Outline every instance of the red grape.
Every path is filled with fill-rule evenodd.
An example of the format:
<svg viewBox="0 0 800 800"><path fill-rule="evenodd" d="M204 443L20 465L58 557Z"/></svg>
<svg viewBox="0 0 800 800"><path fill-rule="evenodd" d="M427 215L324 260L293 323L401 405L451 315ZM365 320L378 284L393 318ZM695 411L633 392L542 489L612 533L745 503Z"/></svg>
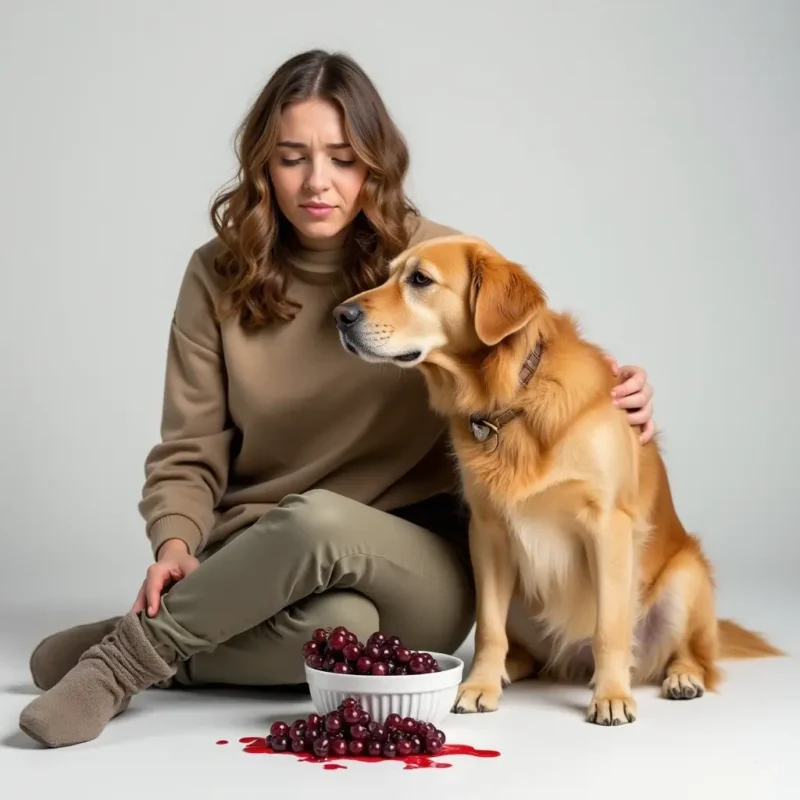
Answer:
<svg viewBox="0 0 800 800"><path fill-rule="evenodd" d="M356 644L350 643L345 646L343 650L343 654L345 658L349 661L358 661L362 653L362 649Z"/></svg>
<svg viewBox="0 0 800 800"><path fill-rule="evenodd" d="M402 720L402 725L401 729L404 733L409 734L414 734L418 733L419 727L419 723L413 718L408 717Z"/></svg>
<svg viewBox="0 0 800 800"><path fill-rule="evenodd" d="M430 723L426 723L421 725L419 729L419 734L422 738L426 739L436 735L436 729L434 725Z"/></svg>
<svg viewBox="0 0 800 800"><path fill-rule="evenodd" d="M403 721L399 714L390 714L386 719L386 727L390 730L399 730Z"/></svg>
<svg viewBox="0 0 800 800"><path fill-rule="evenodd" d="M374 644L368 644L364 649L364 655L372 661L376 661L381 659L381 646Z"/></svg>
<svg viewBox="0 0 800 800"><path fill-rule="evenodd" d="M319 628L312 633L312 641L319 643L323 643L327 642L328 638L328 633L325 629Z"/></svg>
<svg viewBox="0 0 800 800"><path fill-rule="evenodd" d="M349 725L356 725L360 721L361 715L361 711L355 706L345 706L342 715L344 721Z"/></svg>
<svg viewBox="0 0 800 800"><path fill-rule="evenodd" d="M364 740L369 736L368 731L366 727L360 724L355 724L350 727L349 731L350 735L353 740Z"/></svg>
<svg viewBox="0 0 800 800"><path fill-rule="evenodd" d="M386 758L394 758L397 754L397 747L395 743L390 741L388 741L383 744L382 751L382 755Z"/></svg>
<svg viewBox="0 0 800 800"><path fill-rule="evenodd" d="M363 740L355 740L349 741L349 751L351 755L360 755L363 753L365 746Z"/></svg>
<svg viewBox="0 0 800 800"><path fill-rule="evenodd" d="M325 671L332 672L337 662L333 656L326 656L323 661L322 668Z"/></svg>
<svg viewBox="0 0 800 800"><path fill-rule="evenodd" d="M332 754L338 756L345 756L348 752L348 742L344 739L338 738L331 741L330 748Z"/></svg>
<svg viewBox="0 0 800 800"><path fill-rule="evenodd" d="M441 740L435 737L426 739L425 750L426 754L431 755L435 755L439 753L443 748L443 744Z"/></svg>
<svg viewBox="0 0 800 800"><path fill-rule="evenodd" d="M409 668L412 673L419 674L425 672L426 666L424 661L422 657L417 654L412 657L409 663Z"/></svg>
<svg viewBox="0 0 800 800"><path fill-rule="evenodd" d="M340 714L336 712L333 712L326 716L325 725L326 732L333 734L341 731L343 724L342 718Z"/></svg>
<svg viewBox="0 0 800 800"><path fill-rule="evenodd" d="M357 672L361 674L367 674L371 672L372 664L373 664L372 660L365 656L360 658L357 662L356 667Z"/></svg>
<svg viewBox="0 0 800 800"><path fill-rule="evenodd" d="M302 650L303 656L307 659L311 656L320 653L321 649L319 643L312 641L307 641L303 646Z"/></svg>
<svg viewBox="0 0 800 800"><path fill-rule="evenodd" d="M280 720L273 722L270 729L270 733L273 737L278 736L286 736L289 730L289 726L284 722Z"/></svg>
<svg viewBox="0 0 800 800"><path fill-rule="evenodd" d="M383 742L386 738L386 728L378 722L372 722L368 727L369 736L376 741Z"/></svg>
<svg viewBox="0 0 800 800"><path fill-rule="evenodd" d="M399 739L396 745L397 751L398 756L406 756L411 754L413 750L413 746L412 742L408 739Z"/></svg>
<svg viewBox="0 0 800 800"><path fill-rule="evenodd" d="M307 659L306 663L310 668L318 670L322 670L323 666L325 662L322 656L317 654L313 654Z"/></svg>
<svg viewBox="0 0 800 800"><path fill-rule="evenodd" d="M326 736L322 736L313 743L314 754L321 758L327 757L329 755L330 745L330 739Z"/></svg>

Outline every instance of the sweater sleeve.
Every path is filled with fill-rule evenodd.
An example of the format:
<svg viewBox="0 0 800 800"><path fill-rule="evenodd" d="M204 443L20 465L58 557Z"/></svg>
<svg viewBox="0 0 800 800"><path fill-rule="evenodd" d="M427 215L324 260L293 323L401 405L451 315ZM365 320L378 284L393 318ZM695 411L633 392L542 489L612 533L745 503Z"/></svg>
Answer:
<svg viewBox="0 0 800 800"><path fill-rule="evenodd" d="M195 251L184 274L169 332L161 427L161 441L150 450L145 462L145 481L139 506L154 555L167 539L175 538L185 541L191 554L197 554L205 544L215 519L215 510L227 486L230 452L234 431L228 415L226 374L219 326L213 312L214 295L213 282L199 251Z"/></svg>

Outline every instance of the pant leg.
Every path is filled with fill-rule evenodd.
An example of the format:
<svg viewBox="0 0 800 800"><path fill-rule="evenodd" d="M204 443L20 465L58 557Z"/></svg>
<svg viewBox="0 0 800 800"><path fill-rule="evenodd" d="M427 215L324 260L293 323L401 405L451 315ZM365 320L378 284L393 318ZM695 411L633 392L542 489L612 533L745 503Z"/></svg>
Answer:
<svg viewBox="0 0 800 800"><path fill-rule="evenodd" d="M375 605L365 596L350 590L332 590L318 595L313 595L281 611L273 617L219 645L211 652L201 652L178 664L175 683L184 686L199 686L213 684L225 684L249 686L285 686L305 683L305 672L301 655L303 645L317 628L343 625L357 634L362 641L374 631L379 629L379 617Z"/></svg>
<svg viewBox="0 0 800 800"><path fill-rule="evenodd" d="M141 614L142 626L162 657L169 662L188 659L199 653L212 653L219 645L256 628L297 604L327 592L348 590L367 597L377 610L379 628L390 635L398 635L414 649L453 652L465 639L474 621L474 592L470 569L462 551L448 540L407 519L380 511L328 491L317 490L301 495L291 495L164 594L158 613L153 619ZM303 665L299 649L294 657Z"/></svg>

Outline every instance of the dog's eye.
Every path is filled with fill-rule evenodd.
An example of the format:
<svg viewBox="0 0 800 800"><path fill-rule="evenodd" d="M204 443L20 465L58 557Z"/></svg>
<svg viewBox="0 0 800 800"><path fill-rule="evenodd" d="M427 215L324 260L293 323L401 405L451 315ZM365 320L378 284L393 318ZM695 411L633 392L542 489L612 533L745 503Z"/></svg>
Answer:
<svg viewBox="0 0 800 800"><path fill-rule="evenodd" d="M420 271L416 269L409 277L409 283L414 286L421 287L427 286L431 284L432 280L426 275Z"/></svg>

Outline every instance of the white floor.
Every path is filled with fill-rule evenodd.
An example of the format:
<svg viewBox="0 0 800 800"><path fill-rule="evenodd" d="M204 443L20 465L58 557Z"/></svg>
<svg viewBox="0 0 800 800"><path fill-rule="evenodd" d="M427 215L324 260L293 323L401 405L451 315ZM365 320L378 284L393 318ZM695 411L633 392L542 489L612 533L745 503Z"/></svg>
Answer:
<svg viewBox="0 0 800 800"><path fill-rule="evenodd" d="M654 688L638 688L639 721L619 728L601 728L582 721L589 690L578 687L557 687L530 682L509 688L499 713L477 716L451 716L443 726L450 742L500 751L499 758L485 759L457 756L447 759L452 769L404 770L402 763L348 763L348 770L326 771L318 764L299 762L295 757L244 754L240 737L264 735L273 719L304 715L312 711L308 696L237 691L145 692L96 742L49 752L28 741L16 728L18 712L36 694L27 672L27 653L41 635L59 627L108 613L108 609L61 608L57 612L5 611L0 623L0 798L41 798L68 790L83 798L203 798L308 796L311 789L346 797L434 797L453 787L461 796L480 797L499 792L533 798L570 798L575 794L621 798L800 798L800 607L800 588L791 588L792 575L782 584L742 576L720 593L720 613L763 631L791 655L787 658L726 663L727 679L719 694L682 702L662 700Z"/></svg>

